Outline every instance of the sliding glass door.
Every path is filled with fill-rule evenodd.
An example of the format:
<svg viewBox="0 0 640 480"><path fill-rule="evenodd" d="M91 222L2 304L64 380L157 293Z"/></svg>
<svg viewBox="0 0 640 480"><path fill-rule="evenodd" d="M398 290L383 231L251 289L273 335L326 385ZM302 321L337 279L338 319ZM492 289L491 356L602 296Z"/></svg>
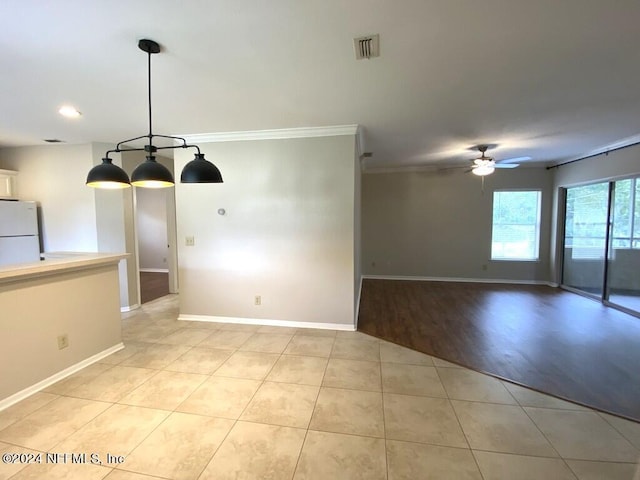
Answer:
<svg viewBox="0 0 640 480"><path fill-rule="evenodd" d="M606 303L640 315L640 177L618 181L594 184L566 189L563 271L562 284L568 288L599 299Z"/></svg>
<svg viewBox="0 0 640 480"><path fill-rule="evenodd" d="M610 303L640 313L640 178L614 181L611 210L611 236L609 244L610 250L608 257L607 274L607 291L604 299Z"/></svg>
<svg viewBox="0 0 640 480"><path fill-rule="evenodd" d="M580 291L591 296L603 297L604 289L605 264L607 229L609 187L608 182L566 189L565 237L564 242L563 285Z"/></svg>

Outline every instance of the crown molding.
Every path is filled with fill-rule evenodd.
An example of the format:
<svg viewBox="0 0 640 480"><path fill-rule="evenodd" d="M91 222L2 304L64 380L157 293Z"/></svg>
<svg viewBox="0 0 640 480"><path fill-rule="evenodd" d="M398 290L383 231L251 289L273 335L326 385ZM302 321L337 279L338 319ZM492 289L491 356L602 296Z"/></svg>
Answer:
<svg viewBox="0 0 640 480"><path fill-rule="evenodd" d="M359 136L360 132L360 126L356 124L352 125L327 126L323 127L307 127L284 129L279 129L248 131L226 132L176 135L179 137L185 138L188 143L199 143L241 141L263 140L284 139L305 138L335 136L354 135Z"/></svg>

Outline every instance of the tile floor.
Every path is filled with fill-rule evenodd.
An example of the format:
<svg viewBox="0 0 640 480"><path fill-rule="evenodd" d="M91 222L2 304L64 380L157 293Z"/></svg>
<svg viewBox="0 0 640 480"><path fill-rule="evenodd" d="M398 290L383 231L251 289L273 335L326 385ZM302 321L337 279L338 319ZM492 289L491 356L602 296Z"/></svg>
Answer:
<svg viewBox="0 0 640 480"><path fill-rule="evenodd" d="M640 455L640 425L540 394L359 333L177 321L177 296L166 296L124 316L123 332L126 348L0 413L0 452L26 455L39 453L86 454L86 463L72 463L71 458L58 455L59 463L23 464L0 464L0 479L83 479L133 480L156 479L392 479L581 479L640 479L636 463ZM90 463L92 453L103 462L99 465Z"/></svg>

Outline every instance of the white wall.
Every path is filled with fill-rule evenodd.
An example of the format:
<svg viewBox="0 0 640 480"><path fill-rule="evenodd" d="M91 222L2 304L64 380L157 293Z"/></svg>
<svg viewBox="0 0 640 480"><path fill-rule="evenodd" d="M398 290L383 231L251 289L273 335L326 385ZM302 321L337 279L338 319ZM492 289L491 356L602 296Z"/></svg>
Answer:
<svg viewBox="0 0 640 480"><path fill-rule="evenodd" d="M86 175L93 166L91 145L59 145L6 148L0 149L0 168L18 170L18 192L20 200L36 200L41 208L43 246L45 251L72 251L93 252L97 251L96 217L94 190L85 185Z"/></svg>
<svg viewBox="0 0 640 480"><path fill-rule="evenodd" d="M224 184L176 184L176 192L181 319L193 315L333 324L352 328L354 323L355 231L355 171L354 163L355 135L332 137L224 142L199 144L206 157L218 166L224 179ZM180 172L187 161L193 159L193 152L177 151L175 155L176 172ZM185 236L195 236L195 246L185 246ZM254 306L255 295L262 296L262 305ZM223 217L216 212L220 208L227 210Z"/></svg>
<svg viewBox="0 0 640 480"><path fill-rule="evenodd" d="M485 179L484 194L481 188L481 178L460 170L437 172L371 173L363 175L362 196L362 210L363 274L368 275L517 280L524 281L547 281L549 276L549 230L551 210L551 174L543 168L521 168L511 170L500 170ZM534 262L490 261L493 191L501 189L541 189L542 194L540 261Z"/></svg>

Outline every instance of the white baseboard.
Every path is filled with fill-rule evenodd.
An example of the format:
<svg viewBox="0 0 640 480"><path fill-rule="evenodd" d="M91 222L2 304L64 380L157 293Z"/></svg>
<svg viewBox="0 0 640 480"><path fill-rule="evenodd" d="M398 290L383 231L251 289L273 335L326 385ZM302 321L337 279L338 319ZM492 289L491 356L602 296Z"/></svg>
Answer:
<svg viewBox="0 0 640 480"><path fill-rule="evenodd" d="M106 349L55 374L0 401L0 411L1 411L22 400L65 378L90 365L124 348L124 345L121 341L120 343Z"/></svg>
<svg viewBox="0 0 640 480"><path fill-rule="evenodd" d="M226 323L254 325L290 327L301 328L309 328L335 330L350 331L355 331L356 329L354 325L331 323L304 322L284 320L232 317L200 315L181 314L177 317L179 321L198 321L203 322Z"/></svg>
<svg viewBox="0 0 640 480"><path fill-rule="evenodd" d="M140 272L153 273L168 273L169 271L168 269L150 268L140 268L139 270Z"/></svg>
<svg viewBox="0 0 640 480"><path fill-rule="evenodd" d="M511 284L534 285L545 285L557 288L558 284L546 281L530 280L500 279L476 278L441 277L408 276L382 275L363 275L362 278L367 279L398 280L421 281L448 282L478 283L499 284Z"/></svg>
<svg viewBox="0 0 640 480"><path fill-rule="evenodd" d="M136 309L140 308L140 304L136 304L132 305L123 307L120 308L121 313L125 313Z"/></svg>

